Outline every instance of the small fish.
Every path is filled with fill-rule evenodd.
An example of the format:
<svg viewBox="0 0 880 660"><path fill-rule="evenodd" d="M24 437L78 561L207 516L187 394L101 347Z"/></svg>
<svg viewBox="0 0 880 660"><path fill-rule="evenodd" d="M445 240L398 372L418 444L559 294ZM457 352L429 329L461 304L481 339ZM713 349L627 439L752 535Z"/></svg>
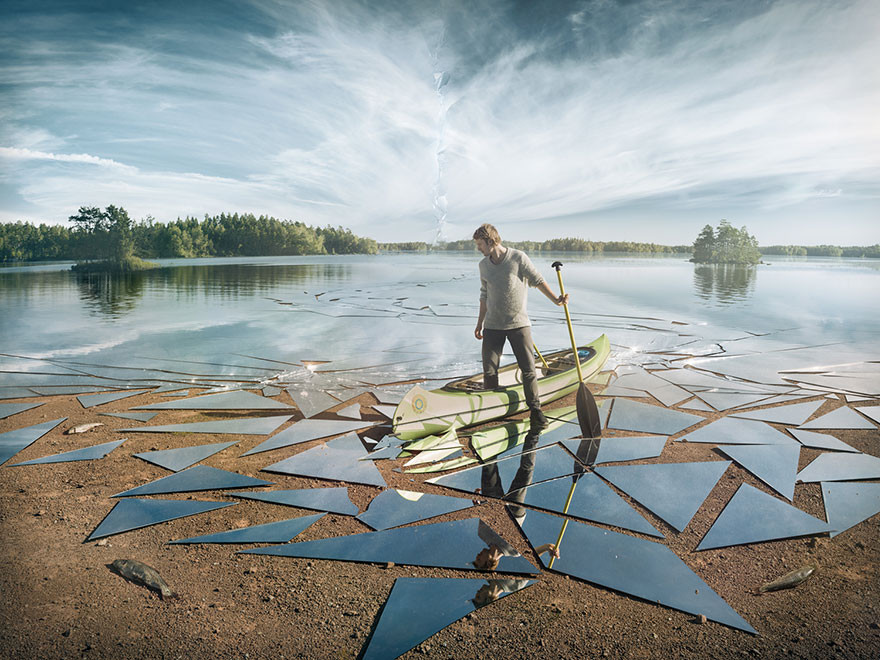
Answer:
<svg viewBox="0 0 880 660"><path fill-rule="evenodd" d="M101 423L89 423L69 428L65 433L66 435L84 433L90 430L105 425Z"/></svg>
<svg viewBox="0 0 880 660"><path fill-rule="evenodd" d="M808 564L798 569L788 573L777 579L761 586L759 590L762 593L792 588L797 586L805 581L817 570L817 564Z"/></svg>
<svg viewBox="0 0 880 660"><path fill-rule="evenodd" d="M121 576L137 584L140 584L159 593L163 600L167 598L176 598L177 596L155 569L137 560L129 559L116 559L109 566L110 569Z"/></svg>

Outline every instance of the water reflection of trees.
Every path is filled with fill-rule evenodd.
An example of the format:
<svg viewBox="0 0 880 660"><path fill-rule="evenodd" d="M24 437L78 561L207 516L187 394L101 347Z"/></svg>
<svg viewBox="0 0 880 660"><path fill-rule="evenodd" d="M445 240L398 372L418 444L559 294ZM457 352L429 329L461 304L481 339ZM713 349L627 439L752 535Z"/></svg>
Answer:
<svg viewBox="0 0 880 660"><path fill-rule="evenodd" d="M694 286L696 294L699 298L710 302L714 300L718 303L724 305L734 304L748 299L753 293L756 279L757 267L743 264L695 264L694 269Z"/></svg>
<svg viewBox="0 0 880 660"><path fill-rule="evenodd" d="M138 300L143 296L145 275L141 272L112 273L106 272L88 273L84 272L75 275L80 297L88 309L93 313L116 318L132 311L136 308Z"/></svg>

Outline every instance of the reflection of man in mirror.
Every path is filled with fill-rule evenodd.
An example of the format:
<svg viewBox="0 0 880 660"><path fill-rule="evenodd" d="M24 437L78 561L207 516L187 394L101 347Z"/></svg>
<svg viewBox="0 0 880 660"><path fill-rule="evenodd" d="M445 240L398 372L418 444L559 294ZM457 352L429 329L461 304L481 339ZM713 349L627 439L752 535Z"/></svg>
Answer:
<svg viewBox="0 0 880 660"><path fill-rule="evenodd" d="M535 287L558 306L568 302L568 294L557 296L549 286L525 253L514 248L503 247L497 228L487 223L480 226L472 235L477 248L484 256L479 265L481 287L479 315L474 334L477 339L482 341L482 354L485 389L498 388L498 370L505 341L509 342L516 357L522 377L525 400L530 412L530 420L533 426L547 426L540 406L530 321L526 309L528 287Z"/></svg>

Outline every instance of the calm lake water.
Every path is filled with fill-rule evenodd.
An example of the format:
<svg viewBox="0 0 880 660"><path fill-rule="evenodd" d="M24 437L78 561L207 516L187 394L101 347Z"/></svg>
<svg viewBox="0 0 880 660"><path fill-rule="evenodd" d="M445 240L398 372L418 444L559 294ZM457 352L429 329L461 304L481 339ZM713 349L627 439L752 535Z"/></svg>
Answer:
<svg viewBox="0 0 880 660"><path fill-rule="evenodd" d="M478 303L477 254L346 256L163 260L161 269L124 277L80 277L68 270L70 263L0 268L0 352L0 370L39 372L39 360L81 361L93 365L139 365L141 360L213 364L213 373L233 371L248 356L282 363L303 360L378 360L411 363L432 355L438 364L478 372L479 343L472 337ZM768 258L769 264L755 267L694 266L682 255L662 257L611 256L593 257L543 254L532 258L555 290L558 286L551 264L556 258L564 262L562 273L579 342L584 343L606 330L614 345L631 347L640 341L634 331L645 328L667 333L691 334L709 342L762 335L779 347L831 345L877 357L880 340L880 315L876 301L880 290L880 263L866 259ZM536 343L543 351L568 345L563 312L534 290L528 299ZM17 385L16 374L2 373L0 385Z"/></svg>

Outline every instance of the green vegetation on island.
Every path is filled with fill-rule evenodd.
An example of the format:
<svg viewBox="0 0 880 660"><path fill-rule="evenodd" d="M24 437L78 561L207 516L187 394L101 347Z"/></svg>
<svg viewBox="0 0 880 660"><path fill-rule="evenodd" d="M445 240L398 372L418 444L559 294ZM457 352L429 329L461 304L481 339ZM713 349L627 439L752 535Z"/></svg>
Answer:
<svg viewBox="0 0 880 660"><path fill-rule="evenodd" d="M745 226L740 229L735 229L727 220L722 220L717 229L713 229L711 225L706 225L695 240L693 246L693 255L691 261L702 264L714 263L723 264L756 264L761 262L761 255L756 238L749 234Z"/></svg>

